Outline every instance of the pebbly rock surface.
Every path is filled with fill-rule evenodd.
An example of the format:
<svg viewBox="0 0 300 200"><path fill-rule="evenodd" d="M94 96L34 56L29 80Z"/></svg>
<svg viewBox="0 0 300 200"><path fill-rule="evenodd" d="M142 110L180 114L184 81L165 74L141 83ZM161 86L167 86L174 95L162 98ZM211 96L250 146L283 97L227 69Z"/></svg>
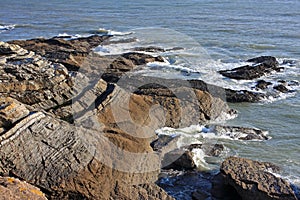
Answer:
<svg viewBox="0 0 300 200"><path fill-rule="evenodd" d="M270 171L278 173L279 168L271 163L255 161L243 158L233 157L229 157L222 163L221 168L221 172L225 177L225 182L233 187L243 199L248 200L272 200L276 199L285 200L297 200L293 190L288 182L276 176L272 173Z"/></svg>
<svg viewBox="0 0 300 200"><path fill-rule="evenodd" d="M1 193L0 199L5 200L22 200L26 199L35 200L47 200L44 193L38 188L18 179L10 177L1 177L0 175L0 195Z"/></svg>
<svg viewBox="0 0 300 200"><path fill-rule="evenodd" d="M247 62L251 62L255 63L251 65L247 65L229 70L223 70L219 71L219 73L226 77L239 80L250 80L264 76L273 72L278 72L282 70L283 68L279 66L279 64L276 59L275 57L267 56L262 56L260 57L259 57L247 60Z"/></svg>

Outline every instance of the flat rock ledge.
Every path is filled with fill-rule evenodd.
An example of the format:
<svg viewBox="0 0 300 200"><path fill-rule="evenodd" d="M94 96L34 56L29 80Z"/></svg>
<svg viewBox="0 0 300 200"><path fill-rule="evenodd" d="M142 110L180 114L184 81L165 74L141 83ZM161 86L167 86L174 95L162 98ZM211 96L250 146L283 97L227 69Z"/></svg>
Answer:
<svg viewBox="0 0 300 200"><path fill-rule="evenodd" d="M298 200L290 184L285 180L279 177L275 176L272 172L279 173L279 168L272 163L255 161L243 158L233 157L229 157L222 163L221 168L221 172L225 177L225 183L228 184L234 188L242 198L244 200L272 200L276 199L285 200Z"/></svg>

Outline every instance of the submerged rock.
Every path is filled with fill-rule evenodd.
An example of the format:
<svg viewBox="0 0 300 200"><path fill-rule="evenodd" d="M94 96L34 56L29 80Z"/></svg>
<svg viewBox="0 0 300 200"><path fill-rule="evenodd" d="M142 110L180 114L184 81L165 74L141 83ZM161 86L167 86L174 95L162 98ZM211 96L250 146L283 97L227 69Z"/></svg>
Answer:
<svg viewBox="0 0 300 200"><path fill-rule="evenodd" d="M234 79L243 80L251 80L271 73L272 72L276 71L277 72L283 69L283 67L280 67L275 57L267 56L263 56L259 57L247 60L249 62L254 62L254 64L252 65L248 65L236 68L229 70L223 70L219 71L219 73L226 77Z"/></svg>
<svg viewBox="0 0 300 200"><path fill-rule="evenodd" d="M270 139L270 137L266 135L269 133L267 131L259 130L261 129L242 127L232 126L212 125L213 126L209 126L209 130L219 136L224 136L228 137L232 139L247 140L266 140Z"/></svg>
<svg viewBox="0 0 300 200"><path fill-rule="evenodd" d="M289 89L285 88L287 87L282 84L278 84L280 85L277 85L273 87L274 89L283 93L287 93L290 92Z"/></svg>
<svg viewBox="0 0 300 200"><path fill-rule="evenodd" d="M131 50L136 51L152 52L165 52L166 50L160 47L150 46L146 47L136 47Z"/></svg>
<svg viewBox="0 0 300 200"><path fill-rule="evenodd" d="M267 89L269 85L273 85L271 84L273 83L262 80L259 80L258 82L257 80L257 83L255 87L259 89L263 90Z"/></svg>
<svg viewBox="0 0 300 200"><path fill-rule="evenodd" d="M238 192L242 199L249 200L257 199L258 200L272 200L276 199L285 200L297 200L293 190L288 182L276 176L269 171L277 172L278 174L279 168L271 163L265 162L260 162L242 158L233 157L229 157L222 163L221 168L221 172L225 177L225 182L233 187Z"/></svg>

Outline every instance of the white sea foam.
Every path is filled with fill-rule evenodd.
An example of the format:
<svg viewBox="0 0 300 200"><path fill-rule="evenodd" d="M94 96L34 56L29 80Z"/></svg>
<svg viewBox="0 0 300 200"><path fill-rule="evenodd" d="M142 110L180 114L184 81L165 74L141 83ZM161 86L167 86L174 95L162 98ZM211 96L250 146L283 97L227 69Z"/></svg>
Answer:
<svg viewBox="0 0 300 200"><path fill-rule="evenodd" d="M192 151L193 155L193 160L195 163L198 169L199 168L210 169L209 165L208 164L205 159L207 156L202 149L196 148L195 147Z"/></svg>
<svg viewBox="0 0 300 200"><path fill-rule="evenodd" d="M273 89L273 86L276 85L278 80L287 80L291 78L299 80L300 69L298 60L286 58L278 58L280 65L284 67L283 71L274 73L252 80L235 80L223 76L217 71L231 69L246 65L251 65L252 63L231 58L226 60L213 60L204 49L196 42L185 36L181 36L177 33L169 32L165 33L164 31L153 29L142 30L138 29L130 32L116 32L105 29L99 29L99 33L108 34L113 34L116 36L109 40L114 41L114 42L101 45L94 50L101 55L119 55L124 53L131 52L137 47L143 47L152 46L167 49L171 49L175 47L183 47L173 51L159 52L148 52L146 53L155 56L162 55L166 62L156 62L148 63L146 68L136 73L146 76L157 76L166 78L193 79L204 80L206 83L218 86L226 89L237 90L247 90L253 92L260 92L266 94L267 96L262 102L266 103L284 99L294 96L300 89L300 86L287 86L288 89L296 92L285 93L280 93ZM257 80L265 80L274 84L266 90L262 90L255 88ZM136 38L136 40L127 40L129 38ZM118 39L120 41L129 41L118 43Z"/></svg>
<svg viewBox="0 0 300 200"><path fill-rule="evenodd" d="M171 64L168 62L151 62L147 64L148 67L153 70L153 69L158 70L165 70L169 69L170 70L174 70L186 73L198 73L198 71L183 65L175 65Z"/></svg>
<svg viewBox="0 0 300 200"><path fill-rule="evenodd" d="M11 24L5 25L1 24L3 25L0 25L0 33L6 31L14 29L16 25L15 24Z"/></svg>
<svg viewBox="0 0 300 200"><path fill-rule="evenodd" d="M135 32L129 31L130 32L125 32L115 31L103 28L99 28L96 32L100 34L103 33L101 34L116 36L124 36L133 34Z"/></svg>

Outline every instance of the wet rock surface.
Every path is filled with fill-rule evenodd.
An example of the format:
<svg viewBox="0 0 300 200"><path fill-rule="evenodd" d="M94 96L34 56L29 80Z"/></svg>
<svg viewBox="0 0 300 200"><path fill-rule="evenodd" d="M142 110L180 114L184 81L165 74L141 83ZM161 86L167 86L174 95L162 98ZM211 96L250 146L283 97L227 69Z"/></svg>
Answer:
<svg viewBox="0 0 300 200"><path fill-rule="evenodd" d="M270 163L264 162L260 162L242 158L233 157L229 157L222 163L221 168L221 172L225 177L225 182L233 187L243 199L258 199L256 200L277 199L288 200L292 199L296 200L297 199L291 186L288 182L274 175L270 171L278 173L279 169L278 167Z"/></svg>
<svg viewBox="0 0 300 200"><path fill-rule="evenodd" d="M273 72L278 72L284 68L280 67L275 57L267 56L262 56L260 57L259 57L247 60L247 62L252 62L255 64L249 65L248 65L232 69L233 70L223 70L219 71L219 73L226 77L239 80L251 80L269 74Z"/></svg>
<svg viewBox="0 0 300 200"><path fill-rule="evenodd" d="M217 125L213 125L209 127L209 130L215 133L220 136L226 136L232 139L245 140L267 140L271 138L267 135L269 133L266 131L260 130L260 129L244 127L227 126Z"/></svg>

